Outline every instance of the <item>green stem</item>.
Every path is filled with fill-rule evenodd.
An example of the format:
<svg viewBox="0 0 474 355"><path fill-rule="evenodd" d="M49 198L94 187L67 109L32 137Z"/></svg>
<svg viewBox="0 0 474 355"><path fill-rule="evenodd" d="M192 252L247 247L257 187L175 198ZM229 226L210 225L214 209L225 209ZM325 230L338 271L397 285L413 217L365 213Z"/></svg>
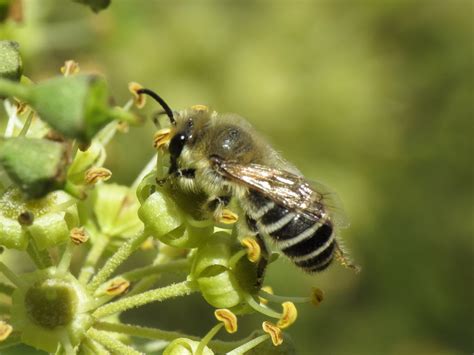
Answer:
<svg viewBox="0 0 474 355"><path fill-rule="evenodd" d="M102 345L91 339L87 337L86 337L82 343L81 349L83 350L85 355L110 355L110 352L105 349Z"/></svg>
<svg viewBox="0 0 474 355"><path fill-rule="evenodd" d="M79 277L80 282L85 285L89 280L92 275L95 271L95 268L109 241L109 238L102 234L98 234L94 239L94 243L88 253L80 272Z"/></svg>
<svg viewBox="0 0 474 355"><path fill-rule="evenodd" d="M103 321L96 321L93 326L97 329L117 333L124 334L130 336L153 340L173 341L178 338L186 338L195 341L200 341L199 337L179 332L162 330L155 328L145 327L134 325L107 322ZM242 340L233 342L228 342L217 340L212 341L207 345L215 351L222 353L248 342L252 337L252 335Z"/></svg>
<svg viewBox="0 0 474 355"><path fill-rule="evenodd" d="M1 282L0 283L0 293L7 295L11 295L14 292L15 288L14 286Z"/></svg>
<svg viewBox="0 0 474 355"><path fill-rule="evenodd" d="M184 272L188 271L190 267L190 262L186 259L181 260L171 261L166 263L148 266L136 269L125 273L120 276L128 280L129 281L133 281L141 279L146 276L150 276L164 272Z"/></svg>
<svg viewBox="0 0 474 355"><path fill-rule="evenodd" d="M265 341L271 337L267 334L264 334L238 347L227 353L227 355L239 355L244 354L248 351Z"/></svg>
<svg viewBox="0 0 474 355"><path fill-rule="evenodd" d="M21 343L21 333L19 332L12 332L8 337L8 338L1 342L0 343L0 349L5 349L7 348L18 344Z"/></svg>
<svg viewBox="0 0 474 355"><path fill-rule="evenodd" d="M115 354L134 355L139 355L143 354L124 344L118 340L112 337L104 331L97 330L91 327L86 334L93 340L102 345L110 351Z"/></svg>
<svg viewBox="0 0 474 355"><path fill-rule="evenodd" d="M93 326L97 329L112 332L124 334L131 336L154 340L160 340L171 341L178 338L187 338L193 340L198 341L201 339L197 336L193 336L178 332L174 331L166 331L154 328L145 327L134 325L125 324L117 323L113 323L101 321L97 321Z"/></svg>
<svg viewBox="0 0 474 355"><path fill-rule="evenodd" d="M269 293L261 290L258 294L263 298L276 303L282 303L288 301L290 301L294 303L307 303L311 302L311 298L309 297L291 297L275 295Z"/></svg>
<svg viewBox="0 0 474 355"><path fill-rule="evenodd" d="M0 79L0 96L16 97L22 100L23 101L28 101L28 98L29 88L26 87L18 83L12 82L14 81L4 79Z"/></svg>
<svg viewBox="0 0 474 355"><path fill-rule="evenodd" d="M68 270L71 262L74 245L72 242L67 242L63 253L57 267L59 273L61 274L65 274Z"/></svg>
<svg viewBox="0 0 474 355"><path fill-rule="evenodd" d="M282 314L277 312L272 309L258 303L257 303L251 295L248 295L246 298L247 304L251 307L256 311L263 314L273 318L280 319L282 315Z"/></svg>
<svg viewBox="0 0 474 355"><path fill-rule="evenodd" d="M119 300L100 307L93 313L93 316L97 318L101 318L120 312L146 304L157 301L162 301L167 299L191 294L195 289L190 282L184 280L183 282L152 290L133 296L125 298Z"/></svg>
<svg viewBox="0 0 474 355"><path fill-rule="evenodd" d="M43 269L52 266L53 264L51 257L48 251L46 250L41 250L41 251L37 248L36 243L32 236L30 234L30 238L27 249L27 252L37 267L39 269Z"/></svg>
<svg viewBox="0 0 474 355"><path fill-rule="evenodd" d="M19 134L19 136L26 136L27 133L31 124L34 115L34 111L31 111L28 115L28 116Z"/></svg>
<svg viewBox="0 0 474 355"><path fill-rule="evenodd" d="M6 278L16 286L19 287L24 287L24 281L19 278L15 273L2 262L0 262L0 272L4 274Z"/></svg>
<svg viewBox="0 0 474 355"><path fill-rule="evenodd" d="M116 269L120 265L135 251L148 236L148 233L143 232L122 245L112 257L108 259L105 264L94 277L91 282L87 286L87 288L90 293L94 293L101 284L106 281L109 277Z"/></svg>
<svg viewBox="0 0 474 355"><path fill-rule="evenodd" d="M207 345L211 340L220 330L224 325L223 323L219 323L210 330L201 341L200 341L195 353L197 355L202 355L204 350Z"/></svg>

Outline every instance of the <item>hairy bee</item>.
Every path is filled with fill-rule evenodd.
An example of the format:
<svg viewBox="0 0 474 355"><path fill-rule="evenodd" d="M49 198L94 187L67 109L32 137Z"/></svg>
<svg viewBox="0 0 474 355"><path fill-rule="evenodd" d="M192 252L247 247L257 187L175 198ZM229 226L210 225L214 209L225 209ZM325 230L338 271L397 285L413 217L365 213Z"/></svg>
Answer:
<svg viewBox="0 0 474 355"><path fill-rule="evenodd" d="M297 266L309 273L320 271L328 267L334 258L338 257L343 265L353 267L345 257L336 236L339 229L348 226L336 194L321 184L311 183L306 180L299 171L286 161L268 144L260 137L246 120L236 115L211 112L204 106L197 106L178 112L173 112L160 96L148 89L140 89L137 93L150 95L160 103L170 120L171 128L163 131L158 136L157 145L168 149L170 156L170 166L166 180L171 180L185 191L203 194L208 198L203 207L219 221L225 207L235 198L240 206L239 233L256 237L264 252L259 267L262 276L266 265L268 253L263 236L269 237L275 246L280 250Z"/></svg>

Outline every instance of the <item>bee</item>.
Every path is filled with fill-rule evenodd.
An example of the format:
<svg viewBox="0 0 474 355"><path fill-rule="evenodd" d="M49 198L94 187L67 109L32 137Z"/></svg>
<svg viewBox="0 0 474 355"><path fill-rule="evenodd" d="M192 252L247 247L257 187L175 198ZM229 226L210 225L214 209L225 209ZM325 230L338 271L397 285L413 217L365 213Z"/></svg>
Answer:
<svg viewBox="0 0 474 355"><path fill-rule="evenodd" d="M232 200L236 200L240 210L238 221L239 235L254 235L262 250L262 257L258 266L258 273L262 278L268 259L268 249L265 242L264 236L272 241L274 245L298 267L309 273L319 272L327 268L335 258L348 267L355 268L342 250L338 236L339 230L348 226L348 222L336 193L319 183L308 182L298 170L285 160L267 143L263 140L246 120L236 114L219 114L200 104L179 112L174 112L159 95L148 89L139 89L137 94L146 94L152 97L161 105L171 124L170 128L159 131L155 141L157 146L168 150L170 157L168 175L161 183L171 181L182 190L207 196L202 208L217 220L221 220L225 209Z"/></svg>

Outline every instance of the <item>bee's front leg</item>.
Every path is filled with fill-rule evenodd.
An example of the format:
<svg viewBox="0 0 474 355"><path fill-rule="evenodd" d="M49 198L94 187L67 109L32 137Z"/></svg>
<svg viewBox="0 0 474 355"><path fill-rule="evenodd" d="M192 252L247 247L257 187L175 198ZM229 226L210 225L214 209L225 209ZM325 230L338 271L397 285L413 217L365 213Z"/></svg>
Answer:
<svg viewBox="0 0 474 355"><path fill-rule="evenodd" d="M179 180L183 179L187 181L188 183L193 184L194 184L195 173L195 169L178 169L169 173L165 178L156 180L157 184L161 186L165 185L170 179L174 179Z"/></svg>
<svg viewBox="0 0 474 355"><path fill-rule="evenodd" d="M226 224L232 224L238 221L238 215L225 207L230 203L231 199L231 195L222 195L220 196L214 196L209 198L205 205L205 210L213 215L216 222Z"/></svg>

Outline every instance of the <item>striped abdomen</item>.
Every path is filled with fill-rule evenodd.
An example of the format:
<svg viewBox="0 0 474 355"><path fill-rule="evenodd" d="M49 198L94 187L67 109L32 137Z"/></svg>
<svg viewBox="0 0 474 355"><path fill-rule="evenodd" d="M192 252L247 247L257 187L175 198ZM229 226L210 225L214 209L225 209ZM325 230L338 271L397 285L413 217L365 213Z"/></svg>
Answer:
<svg viewBox="0 0 474 355"><path fill-rule="evenodd" d="M250 229L261 234L270 236L274 241L276 246L298 266L308 272L315 272L323 270L328 267L333 258L336 247L336 242L331 221L323 218L312 217L286 208L270 199L259 192L250 189L246 199L247 209L247 223Z"/></svg>

